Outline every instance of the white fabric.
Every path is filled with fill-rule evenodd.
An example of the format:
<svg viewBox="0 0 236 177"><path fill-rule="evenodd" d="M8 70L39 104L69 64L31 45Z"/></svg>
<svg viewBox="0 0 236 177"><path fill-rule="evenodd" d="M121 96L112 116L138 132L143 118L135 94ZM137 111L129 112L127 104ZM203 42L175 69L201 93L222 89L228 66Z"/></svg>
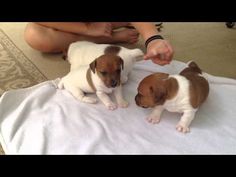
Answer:
<svg viewBox="0 0 236 177"><path fill-rule="evenodd" d="M188 134L183 134L176 131L175 127L180 118L180 114L174 113L164 112L160 123L155 125L148 123L145 119L150 113L151 109L144 109L135 105L134 97L137 92L137 85L144 77L154 72L164 72L172 74L178 73L186 66L183 62L173 61L171 65L162 67L151 63L151 61L143 61L136 64L131 74L128 82L124 87L124 95L131 105L126 109L119 108L114 111L107 110L104 105L100 102L94 105L82 103L74 99L67 91L57 89L56 84L58 80L45 82L30 88L15 90L6 92L0 99L0 140L6 154L236 154L236 80L218 77L208 76L211 83L209 97L199 110L191 125L191 132ZM217 82L212 83L216 78Z"/></svg>

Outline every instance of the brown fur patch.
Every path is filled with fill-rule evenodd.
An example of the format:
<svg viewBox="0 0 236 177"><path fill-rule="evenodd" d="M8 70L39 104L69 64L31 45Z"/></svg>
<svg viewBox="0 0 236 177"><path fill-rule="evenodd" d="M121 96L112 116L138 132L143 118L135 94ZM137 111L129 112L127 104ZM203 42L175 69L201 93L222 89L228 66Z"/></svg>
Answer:
<svg viewBox="0 0 236 177"><path fill-rule="evenodd" d="M199 107L206 99L209 93L209 85L206 79L200 76L188 74L184 76L190 81L190 101L191 105L195 108Z"/></svg>
<svg viewBox="0 0 236 177"><path fill-rule="evenodd" d="M195 62L191 62L189 65L189 67L183 70L183 71L179 74L187 78L190 82L190 101L191 105L195 108L199 107L206 99L209 93L209 84L207 80L203 77L199 76L202 72L201 70Z"/></svg>
<svg viewBox="0 0 236 177"><path fill-rule="evenodd" d="M118 55L119 51L120 53L121 48L118 46L109 46L105 48L104 54L109 54Z"/></svg>

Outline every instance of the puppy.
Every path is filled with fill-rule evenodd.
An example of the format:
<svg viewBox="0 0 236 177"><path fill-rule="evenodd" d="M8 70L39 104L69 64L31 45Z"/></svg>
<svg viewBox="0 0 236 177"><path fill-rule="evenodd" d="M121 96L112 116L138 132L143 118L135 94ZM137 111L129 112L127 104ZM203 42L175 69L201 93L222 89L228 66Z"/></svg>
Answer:
<svg viewBox="0 0 236 177"><path fill-rule="evenodd" d="M95 93L98 97L105 105L109 110L113 110L117 108L117 105L111 101L110 97L107 94L114 92L115 97L119 106L124 108L128 106L128 102L123 99L121 84L120 80L121 70L123 69L124 63L122 59L118 56L112 55L102 55L100 56L88 65L79 66L76 70L71 70L67 75L60 80L58 87L60 89L64 88L70 92L74 97L83 102L90 103L96 103L98 99L85 96L85 93Z"/></svg>
<svg viewBox="0 0 236 177"><path fill-rule="evenodd" d="M102 55L114 55L118 56L123 59L124 63L124 68L121 73L121 83L123 84L127 82L129 73L130 73L135 62L142 60L143 58L144 53L139 49L138 48L134 49L130 49L116 45L104 44L97 44L92 42L84 41L77 41L79 42L75 42L70 45L67 54L67 58L71 66L70 70L74 70L78 68L83 65L87 65L91 63L95 58L97 58Z"/></svg>
<svg viewBox="0 0 236 177"><path fill-rule="evenodd" d="M179 75L170 75L163 73L156 73L148 76L143 79L140 83L138 87L138 93L135 98L136 104L141 107L146 108L155 108L147 119L151 123L159 123L161 114L164 109L165 109L171 112L178 112L183 114L179 122L175 128L180 132L186 133L190 131L189 127L191 122L194 118L196 112L201 104L207 99L209 92L209 84L207 80L202 76L202 72L195 62L190 62L188 67L181 71Z"/></svg>

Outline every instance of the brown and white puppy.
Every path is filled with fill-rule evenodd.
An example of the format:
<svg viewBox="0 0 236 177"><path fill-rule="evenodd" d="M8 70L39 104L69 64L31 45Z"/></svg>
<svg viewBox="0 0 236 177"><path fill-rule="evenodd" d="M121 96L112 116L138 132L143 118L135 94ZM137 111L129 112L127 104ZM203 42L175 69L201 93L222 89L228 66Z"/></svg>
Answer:
<svg viewBox="0 0 236 177"><path fill-rule="evenodd" d="M111 55L106 54L99 57L92 62L88 65L79 66L77 69L71 71L64 77L60 80L58 86L61 90L63 87L71 93L74 97L83 102L90 103L96 103L97 99L91 97L85 96L85 93L96 93L98 97L105 105L109 110L113 110L117 108L116 104L112 102L108 94L114 92L115 97L119 106L124 108L128 106L128 102L123 99L121 84L121 71L124 65L123 61L119 56Z"/></svg>
<svg viewBox="0 0 236 177"><path fill-rule="evenodd" d="M189 127L191 122L194 118L196 112L201 104L205 101L208 96L209 92L209 84L207 80L202 76L202 72L195 62L191 62L188 67L181 71L179 75L171 75L164 73L156 73L148 76L143 79L140 83L138 87L138 93L135 98L136 104L144 108L150 108L148 107L155 108L147 119L151 123L159 123L161 114L164 109L165 109L171 112L176 112L183 113L181 118L176 127L179 132L183 132L185 133L190 131Z"/></svg>
<svg viewBox="0 0 236 177"><path fill-rule="evenodd" d="M73 43L69 46L67 54L68 60L71 65L70 70L75 70L81 66L85 65L89 65L95 58L97 58L102 55L114 55L118 56L122 58L124 63L124 67L122 71L121 72L121 83L123 84L127 82L129 73L130 73L135 62L142 60L143 60L144 53L139 49L138 48L134 49L129 49L121 46L108 44L97 44L92 42L86 41L78 41Z"/></svg>

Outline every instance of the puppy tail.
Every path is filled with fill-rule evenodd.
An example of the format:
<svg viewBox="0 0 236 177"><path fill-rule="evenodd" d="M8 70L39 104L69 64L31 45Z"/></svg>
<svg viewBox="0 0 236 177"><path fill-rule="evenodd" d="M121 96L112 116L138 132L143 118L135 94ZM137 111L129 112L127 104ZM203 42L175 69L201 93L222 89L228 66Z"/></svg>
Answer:
<svg viewBox="0 0 236 177"><path fill-rule="evenodd" d="M142 50L138 48L132 50L132 54L134 58L135 61L134 62L142 61L144 56L144 54Z"/></svg>
<svg viewBox="0 0 236 177"><path fill-rule="evenodd" d="M190 62L187 62L188 67L195 71L196 72L202 74L202 71L197 64L193 61L188 61Z"/></svg>
<svg viewBox="0 0 236 177"><path fill-rule="evenodd" d="M189 67L190 68L199 73L202 74L202 75L209 83L214 84L224 84L235 85L236 83L236 81L233 79L227 78L211 75L207 73L202 71L194 61L189 61L187 64Z"/></svg>

